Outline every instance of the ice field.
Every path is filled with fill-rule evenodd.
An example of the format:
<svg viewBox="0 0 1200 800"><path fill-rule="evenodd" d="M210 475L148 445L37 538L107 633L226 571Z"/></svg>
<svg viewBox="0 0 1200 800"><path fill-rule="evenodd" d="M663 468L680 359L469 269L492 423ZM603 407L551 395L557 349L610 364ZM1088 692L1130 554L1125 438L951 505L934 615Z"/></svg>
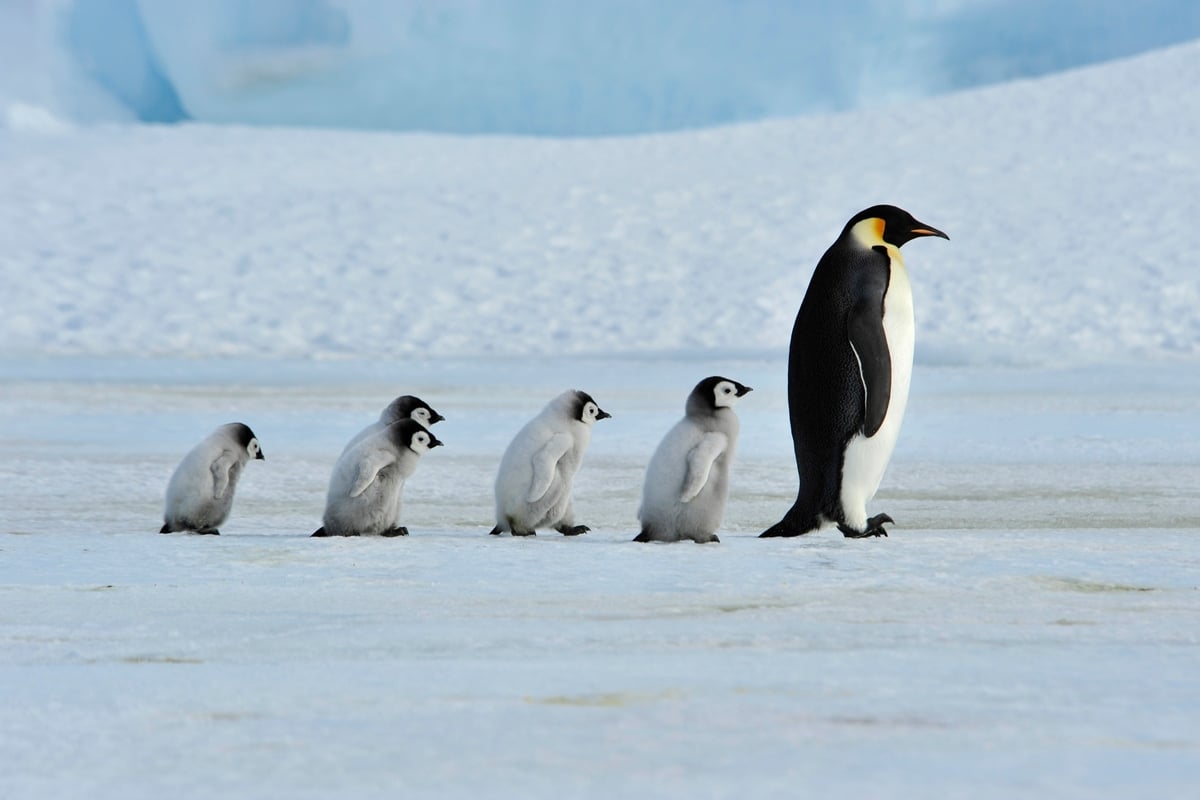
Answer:
<svg viewBox="0 0 1200 800"><path fill-rule="evenodd" d="M788 506L793 485L780 363L718 358L700 363L683 360L397 363L388 368L306 363L5 362L0 498L6 535L0 538L0 682L9 698L0 711L1 794L6 797L327 796L528 797L792 797L816 792L874 797L1189 797L1200 777L1200 630L1200 446L1194 433L1200 397L1200 374L1152 367L1038 371L931 368L918 372L902 442L875 506L898 519L890 539L852 542L831 531L791 541L753 538ZM721 545L632 544L641 471L657 438L682 412L680 385L711 369L756 387L739 406L743 433ZM615 418L599 423L575 490L580 517L595 530L575 540L544 533L531 540L490 537L490 484L502 450L537 398L582 381ZM328 472L343 442L400 386L421 393L449 418L436 429L447 445L426 456L405 491L407 539L331 541L305 538L318 524ZM189 437L235 417L252 420L268 459L250 464L222 537L157 536L163 487Z"/></svg>

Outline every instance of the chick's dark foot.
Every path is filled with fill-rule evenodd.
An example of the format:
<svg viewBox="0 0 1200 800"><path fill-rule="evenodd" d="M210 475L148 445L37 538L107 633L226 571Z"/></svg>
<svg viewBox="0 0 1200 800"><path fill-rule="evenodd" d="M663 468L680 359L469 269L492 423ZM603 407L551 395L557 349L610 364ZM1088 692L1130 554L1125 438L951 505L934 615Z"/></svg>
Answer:
<svg viewBox="0 0 1200 800"><path fill-rule="evenodd" d="M589 526L584 525L568 526L564 525L556 528L556 530L566 536L577 536L589 532L590 530Z"/></svg>
<svg viewBox="0 0 1200 800"><path fill-rule="evenodd" d="M866 528L862 531L858 531L845 525L844 523L839 522L837 526L843 534L845 538L853 538L858 539L876 537L888 537L888 532L882 527L884 523L894 524L894 520L888 514L882 513L867 519Z"/></svg>
<svg viewBox="0 0 1200 800"><path fill-rule="evenodd" d="M406 526L399 526L382 533L381 536L386 537L408 536L409 532Z"/></svg>

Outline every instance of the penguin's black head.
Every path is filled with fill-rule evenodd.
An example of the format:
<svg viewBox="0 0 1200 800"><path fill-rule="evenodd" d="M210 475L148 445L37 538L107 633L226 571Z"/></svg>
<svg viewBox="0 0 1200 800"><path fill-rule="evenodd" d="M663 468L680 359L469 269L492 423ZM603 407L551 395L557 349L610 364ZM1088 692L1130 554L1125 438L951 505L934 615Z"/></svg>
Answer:
<svg viewBox="0 0 1200 800"><path fill-rule="evenodd" d="M859 224L868 221L873 222L870 238L881 240L898 248L915 238L933 236L950 239L944 232L918 221L906 211L895 206L883 204L866 209L853 216L847 223L843 231L843 236L848 235Z"/></svg>
<svg viewBox="0 0 1200 800"><path fill-rule="evenodd" d="M239 422L240 423L231 423L228 427L240 447L244 448L252 459L265 460L261 447L258 442L257 438L249 426Z"/></svg>
<svg viewBox="0 0 1200 800"><path fill-rule="evenodd" d="M444 420L445 418L417 396L405 395L397 398L390 403L383 413L383 417L388 423L410 418L415 419L423 425L427 427Z"/></svg>
<svg viewBox="0 0 1200 800"><path fill-rule="evenodd" d="M752 389L736 381L720 376L711 376L704 379L697 384L688 398L687 409L687 414L711 414L720 408L731 408L740 398L749 393Z"/></svg>
<svg viewBox="0 0 1200 800"><path fill-rule="evenodd" d="M591 425L600 420L610 418L611 414L603 411L589 394L576 389L573 406L573 418L587 425Z"/></svg>
<svg viewBox="0 0 1200 800"><path fill-rule="evenodd" d="M392 438L398 446L408 448L420 455L435 447L442 446L443 442L439 440L426 428L414 419L406 419L392 424L389 428L392 433Z"/></svg>

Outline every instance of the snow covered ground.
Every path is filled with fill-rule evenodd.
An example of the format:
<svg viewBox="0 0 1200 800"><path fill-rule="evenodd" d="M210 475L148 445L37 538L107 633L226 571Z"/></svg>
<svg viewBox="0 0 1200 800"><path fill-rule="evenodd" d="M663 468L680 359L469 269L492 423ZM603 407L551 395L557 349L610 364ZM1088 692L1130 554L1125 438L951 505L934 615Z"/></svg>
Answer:
<svg viewBox="0 0 1200 800"><path fill-rule="evenodd" d="M681 134L599 140L478 138L199 126L83 128L54 133L0 131L0 295L22 300L0 319L0 352L11 354L303 357L386 357L782 351L812 267L852 213L879 201L895 203L950 234L952 242L917 241L906 248L918 312L917 358L924 363L1023 363L1041 365L1200 357L1200 277L1185 254L1200 171L1200 44L1195 43L1130 61L876 112L814 117Z"/></svg>
<svg viewBox="0 0 1200 800"><path fill-rule="evenodd" d="M1200 780L1200 597L1199 278L1189 252L1200 166L1200 43L1125 62L892 108L660 136L578 141L212 127L72 126L34 109L8 107L0 134L0 641L0 797L644 796L1190 797ZM851 213L879 201L899 203L953 238L906 246L919 324L914 395L893 465L873 506L899 520L890 539L855 543L827 533L785 542L754 538L786 508L795 487L786 422L784 343L812 267ZM721 372L756 388L739 408L744 428L721 545L633 546L640 470L698 378ZM615 418L599 425L576 490L586 537L489 538L491 479L508 437L551 396L570 385L589 390ZM313 541L332 462L346 440L401 391L422 394L449 418L406 491L407 540ZM180 456L215 426L236 419L254 426L268 459L249 466L222 537L156 536L164 487Z"/></svg>
<svg viewBox="0 0 1200 800"><path fill-rule="evenodd" d="M387 797L791 797L816 793L873 797L1189 797L1200 777L1200 537L1199 373L1154 366L1061 371L921 368L899 450L875 506L899 520L890 539L855 543L829 532L789 541L753 538L788 506L793 489L782 364L775 360L699 359L401 360L385 365L350 362L7 361L1 403L0 678L7 700L0 709L0 796L31 797ZM658 437L679 416L689 383L711 371L734 376L756 387L739 407L744 431L721 545L635 545L632 539L641 472ZM507 438L554 392L571 384L587 387L615 417L599 424L577 485L577 508L594 532L576 539L544 534L530 541L490 537L490 483ZM407 540L313 541L329 470L344 441L398 391L417 391L449 417L437 430L448 445L427 455L406 490ZM253 424L268 460L250 464L222 537L156 536L163 490L177 458L212 427L236 418Z"/></svg>

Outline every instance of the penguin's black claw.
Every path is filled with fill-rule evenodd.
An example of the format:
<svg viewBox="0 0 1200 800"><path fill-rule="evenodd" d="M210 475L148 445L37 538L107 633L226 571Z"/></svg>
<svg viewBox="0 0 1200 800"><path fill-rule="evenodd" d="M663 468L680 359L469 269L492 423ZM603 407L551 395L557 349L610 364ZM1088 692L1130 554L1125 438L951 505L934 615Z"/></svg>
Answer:
<svg viewBox="0 0 1200 800"><path fill-rule="evenodd" d="M590 528L585 525L567 526L563 525L555 529L565 536L577 536L589 532Z"/></svg>
<svg viewBox="0 0 1200 800"><path fill-rule="evenodd" d="M878 537L888 537L888 533L883 527L884 523L894 524L894 520L884 512L868 519L866 527L863 531L857 531L840 522L836 525L846 538L852 538L856 539Z"/></svg>
<svg viewBox="0 0 1200 800"><path fill-rule="evenodd" d="M409 532L406 526L399 526L382 533L381 536L386 537L408 536Z"/></svg>

